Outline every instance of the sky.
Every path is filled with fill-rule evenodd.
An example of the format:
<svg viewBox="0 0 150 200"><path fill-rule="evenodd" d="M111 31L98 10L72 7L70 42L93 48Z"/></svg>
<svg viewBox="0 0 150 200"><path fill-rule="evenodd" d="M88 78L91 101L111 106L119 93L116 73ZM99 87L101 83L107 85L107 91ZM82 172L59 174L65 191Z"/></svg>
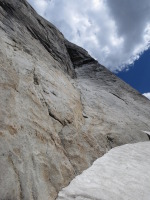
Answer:
<svg viewBox="0 0 150 200"><path fill-rule="evenodd" d="M118 73L117 76L118 76L133 87L133 88L137 88L140 93L146 93L150 91L150 49L149 49L142 54L139 59L135 61L133 65L129 67L129 70L125 71L124 70ZM150 97L150 92L148 95L149 99Z"/></svg>
<svg viewBox="0 0 150 200"><path fill-rule="evenodd" d="M150 97L150 79L148 76L148 72L150 75L150 49L149 51L150 43L150 0L28 0L28 1L38 13L56 26L64 35L68 40L84 48L96 59L103 65L105 66L136 89L142 93L148 93Z"/></svg>

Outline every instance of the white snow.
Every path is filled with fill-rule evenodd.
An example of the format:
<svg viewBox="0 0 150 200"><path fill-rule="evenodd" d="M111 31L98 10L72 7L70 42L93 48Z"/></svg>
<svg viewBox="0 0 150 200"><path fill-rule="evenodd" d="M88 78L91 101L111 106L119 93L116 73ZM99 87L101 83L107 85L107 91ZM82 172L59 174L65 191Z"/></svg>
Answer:
<svg viewBox="0 0 150 200"><path fill-rule="evenodd" d="M147 93L142 94L150 100L150 92L148 93Z"/></svg>
<svg viewBox="0 0 150 200"><path fill-rule="evenodd" d="M124 146L117 147L111 150L106 154L102 157L96 160L91 167L86 170L80 175L73 180L68 187L64 188L59 194L57 200L150 200L150 142L141 142L141 143L122 145Z"/></svg>

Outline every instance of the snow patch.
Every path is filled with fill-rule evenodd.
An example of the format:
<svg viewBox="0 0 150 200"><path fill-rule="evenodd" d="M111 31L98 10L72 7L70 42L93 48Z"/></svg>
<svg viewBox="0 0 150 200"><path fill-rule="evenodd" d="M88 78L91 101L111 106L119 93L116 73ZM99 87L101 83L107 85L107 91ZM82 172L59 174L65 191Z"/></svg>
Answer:
<svg viewBox="0 0 150 200"><path fill-rule="evenodd" d="M150 184L150 172L149 168L150 164L150 142L141 142L134 144L129 144L114 148L102 157L96 160L91 167L86 170L80 175L73 180L68 187L64 188L59 194L57 200L109 200L134 200L132 199L141 200L150 200L150 192L149 188Z"/></svg>

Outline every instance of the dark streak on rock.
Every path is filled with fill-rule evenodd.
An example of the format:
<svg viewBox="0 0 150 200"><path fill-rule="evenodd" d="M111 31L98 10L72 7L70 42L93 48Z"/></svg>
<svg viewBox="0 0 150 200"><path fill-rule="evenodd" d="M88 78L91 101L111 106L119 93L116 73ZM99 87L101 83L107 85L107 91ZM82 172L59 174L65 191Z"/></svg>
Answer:
<svg viewBox="0 0 150 200"><path fill-rule="evenodd" d="M148 133L147 135L150 141L150 135Z"/></svg>
<svg viewBox="0 0 150 200"><path fill-rule="evenodd" d="M113 93L109 92L118 98L123 101L127 104L124 99L123 99L117 95Z"/></svg>
<svg viewBox="0 0 150 200"><path fill-rule="evenodd" d="M113 148L112 145L114 141L114 140L111 136L107 135L107 140L110 147L111 148Z"/></svg>
<svg viewBox="0 0 150 200"><path fill-rule="evenodd" d="M54 91L50 92L55 96L57 96L55 92Z"/></svg>
<svg viewBox="0 0 150 200"><path fill-rule="evenodd" d="M35 72L34 70L33 77L34 83L35 85L39 85L39 81L37 75L36 76Z"/></svg>
<svg viewBox="0 0 150 200"><path fill-rule="evenodd" d="M49 116L53 118L53 119L57 121L64 126L65 126L65 122L63 122L56 117L51 111L49 106L46 101L45 104L48 110Z"/></svg>
<svg viewBox="0 0 150 200"><path fill-rule="evenodd" d="M89 118L85 115L83 115L84 118Z"/></svg>
<svg viewBox="0 0 150 200"><path fill-rule="evenodd" d="M13 15L14 15L15 10L11 5L11 4L4 2L0 2L0 6L6 11L6 13Z"/></svg>

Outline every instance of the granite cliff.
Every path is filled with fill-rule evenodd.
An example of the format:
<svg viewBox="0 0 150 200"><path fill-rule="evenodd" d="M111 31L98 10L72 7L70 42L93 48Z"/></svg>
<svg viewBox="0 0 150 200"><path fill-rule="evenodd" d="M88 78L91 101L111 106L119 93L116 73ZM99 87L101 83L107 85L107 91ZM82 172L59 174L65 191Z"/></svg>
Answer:
<svg viewBox="0 0 150 200"><path fill-rule="evenodd" d="M32 7L28 4L26 0L0 0L0 200L18 200L22 199L29 200L54 200L62 188L68 185L73 178L92 165L95 160L103 155L113 148L120 145L148 141L149 138L145 131L150 131L150 101L121 80L90 56L87 51L67 41L59 30L53 25L38 15Z"/></svg>

